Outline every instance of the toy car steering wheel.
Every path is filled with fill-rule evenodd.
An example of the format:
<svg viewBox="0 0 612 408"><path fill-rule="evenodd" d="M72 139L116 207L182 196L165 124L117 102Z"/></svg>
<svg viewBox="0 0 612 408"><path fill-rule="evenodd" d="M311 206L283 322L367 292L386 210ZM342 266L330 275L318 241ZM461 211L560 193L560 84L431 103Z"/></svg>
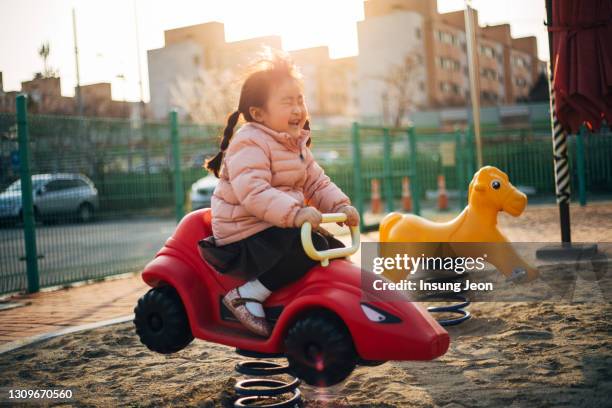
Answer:
<svg viewBox="0 0 612 408"><path fill-rule="evenodd" d="M352 255L358 251L360 243L360 231L358 226L349 227L351 232L352 244L350 247L338 248L334 248L322 251L317 251L313 245L311 233L312 227L309 222L304 222L301 229L301 240L306 254L313 260L320 261L322 266L329 266L329 259L340 258ZM346 221L347 217L345 213L329 213L327 214L322 214L322 220L321 224L325 223L340 222Z"/></svg>

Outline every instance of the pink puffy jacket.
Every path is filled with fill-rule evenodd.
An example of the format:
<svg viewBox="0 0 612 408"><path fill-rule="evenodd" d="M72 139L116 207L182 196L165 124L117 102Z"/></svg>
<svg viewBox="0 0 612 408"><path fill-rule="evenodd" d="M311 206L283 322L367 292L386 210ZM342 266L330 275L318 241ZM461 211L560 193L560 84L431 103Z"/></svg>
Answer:
<svg viewBox="0 0 612 408"><path fill-rule="evenodd" d="M310 150L306 145L310 132L305 130L296 138L285 132L277 132L258 123L247 122L234 135L225 154L218 184L212 198L212 229L217 245L224 245L244 239L271 226L286 227L294 227L294 218L299 209L308 204L323 212L337 212L342 206L350 204L350 200L324 173L321 167L315 161Z"/></svg>

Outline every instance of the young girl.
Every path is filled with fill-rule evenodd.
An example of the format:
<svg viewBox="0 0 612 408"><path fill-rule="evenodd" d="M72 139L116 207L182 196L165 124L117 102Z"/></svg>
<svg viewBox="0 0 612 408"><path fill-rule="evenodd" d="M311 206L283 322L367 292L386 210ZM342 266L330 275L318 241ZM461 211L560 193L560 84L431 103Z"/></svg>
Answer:
<svg viewBox="0 0 612 408"><path fill-rule="evenodd" d="M349 199L324 173L314 159L310 150L310 135L307 110L304 100L301 79L295 67L285 55L275 54L271 59L259 63L256 70L248 76L241 89L238 109L229 116L218 154L205 164L220 180L212 197L212 224L213 236L200 241L200 250L204 259L219 272L246 280L245 284L229 291L222 302L245 327L257 334L268 338L271 332L262 304L272 292L297 280L318 263L305 255L300 238L300 228L304 222L310 222L316 232L321 221L321 212L341 212L347 215L346 225L358 226L359 216ZM318 250L344 246L330 235L314 232L313 243ZM241 114L246 122L234 135L234 128Z"/></svg>

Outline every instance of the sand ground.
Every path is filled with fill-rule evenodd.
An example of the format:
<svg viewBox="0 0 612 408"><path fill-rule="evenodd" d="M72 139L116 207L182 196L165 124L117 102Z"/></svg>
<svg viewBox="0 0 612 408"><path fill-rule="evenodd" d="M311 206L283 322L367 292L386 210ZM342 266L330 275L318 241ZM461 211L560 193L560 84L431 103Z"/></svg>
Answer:
<svg viewBox="0 0 612 408"><path fill-rule="evenodd" d="M415 407L596 407L611 406L612 402L612 305L607 301L592 300L573 302L476 303L469 307L475 317L460 326L449 328L451 343L449 351L438 360L427 362L389 362L377 367L360 367L342 384L323 390L302 385L308 406ZM122 406L131 407L185 406L203 407L230 406L234 397L232 387L238 375L232 368L241 358L230 348L197 340L184 350L168 356L152 353L141 345L130 322L54 339L0 355L0 387L39 388L70 388L74 390L75 401L58 405L96 407ZM550 207L529 209L519 218L501 217L500 226L512 240L538 242L559 241L558 214ZM612 204L571 209L574 241L612 242Z"/></svg>

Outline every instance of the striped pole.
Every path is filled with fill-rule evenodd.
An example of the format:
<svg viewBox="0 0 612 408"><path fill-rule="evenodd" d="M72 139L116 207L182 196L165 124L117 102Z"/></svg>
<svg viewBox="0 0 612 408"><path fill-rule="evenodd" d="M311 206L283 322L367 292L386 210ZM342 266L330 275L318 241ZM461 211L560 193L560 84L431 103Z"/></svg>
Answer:
<svg viewBox="0 0 612 408"><path fill-rule="evenodd" d="M571 238L569 206L570 196L570 179L569 164L567 152L567 134L559 122L557 116L555 108L555 95L553 87L553 77L552 68L549 63L548 69L549 73L548 77L549 81L550 109L552 133L553 154L556 192L556 198L560 212L560 218L562 242L571 243Z"/></svg>

